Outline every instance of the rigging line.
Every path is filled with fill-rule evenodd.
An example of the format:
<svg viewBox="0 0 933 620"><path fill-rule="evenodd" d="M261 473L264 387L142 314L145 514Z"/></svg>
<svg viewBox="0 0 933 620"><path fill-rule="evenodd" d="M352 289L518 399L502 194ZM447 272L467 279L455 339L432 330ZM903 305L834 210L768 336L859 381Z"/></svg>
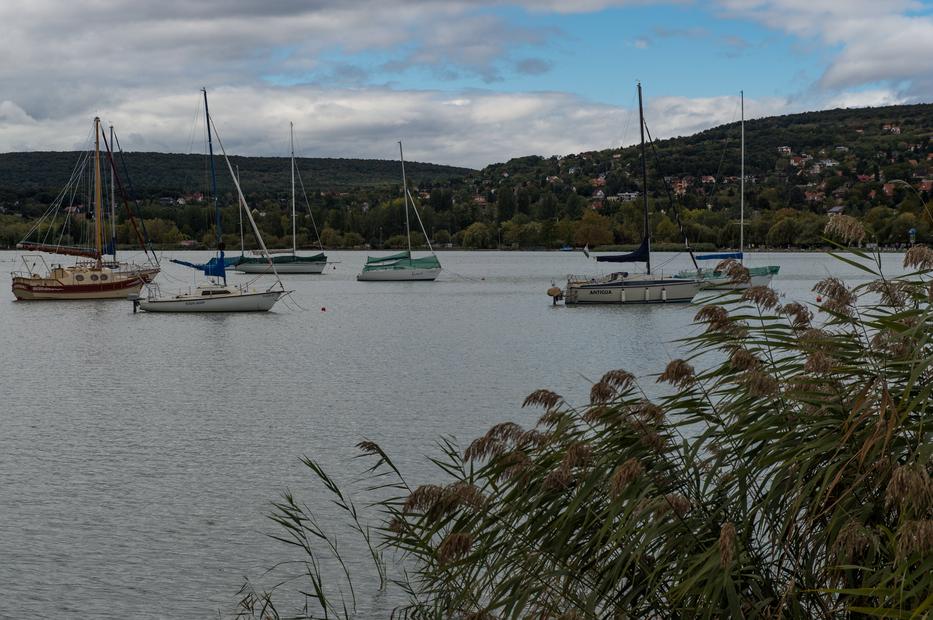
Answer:
<svg viewBox="0 0 933 620"><path fill-rule="evenodd" d="M651 135L647 123L644 126L655 160L657 169L663 185L666 191L670 205L679 229L683 237L686 250L689 253L695 269L699 270L699 266L696 261L680 217L679 212L675 204L670 187L663 175L660 158L654 140Z"/></svg>
<svg viewBox="0 0 933 620"><path fill-rule="evenodd" d="M132 199L136 208L136 215L139 220L145 240L145 244L143 248L148 261L150 252L155 259L157 267L159 263L152 246L152 242L146 227L139 200L131 197L136 195L126 161L123 150L116 132L113 135L115 144L120 156L121 163L127 182L129 196L120 183L120 189L124 196L124 205L130 214L131 223L136 227L132 213L126 203L126 200Z"/></svg>
<svg viewBox="0 0 933 620"><path fill-rule="evenodd" d="M300 171L296 164L296 171L304 200L309 215L311 219L312 226L317 239L319 248L324 252L324 249L320 235L318 231L311 207L303 182Z"/></svg>

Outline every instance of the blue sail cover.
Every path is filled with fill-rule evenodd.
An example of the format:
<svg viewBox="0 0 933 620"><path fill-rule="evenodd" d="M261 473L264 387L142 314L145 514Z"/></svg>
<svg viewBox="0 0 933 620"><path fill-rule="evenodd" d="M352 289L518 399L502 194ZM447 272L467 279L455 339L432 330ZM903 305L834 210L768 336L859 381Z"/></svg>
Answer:
<svg viewBox="0 0 933 620"><path fill-rule="evenodd" d="M604 256L596 256L596 262L646 262L649 257L649 241L646 236L637 250L627 254Z"/></svg>
<svg viewBox="0 0 933 620"><path fill-rule="evenodd" d="M197 264L186 261L171 258L171 262L182 265L201 270L207 276L225 278L225 268L234 264L239 260L239 257L225 258L222 250L219 255L211 258L207 263L201 264Z"/></svg>
<svg viewBox="0 0 933 620"><path fill-rule="evenodd" d="M712 260L716 259L720 260L731 259L736 259L740 260L744 257L742 252L736 252L734 253L721 253L701 255L697 255L696 258L698 260Z"/></svg>

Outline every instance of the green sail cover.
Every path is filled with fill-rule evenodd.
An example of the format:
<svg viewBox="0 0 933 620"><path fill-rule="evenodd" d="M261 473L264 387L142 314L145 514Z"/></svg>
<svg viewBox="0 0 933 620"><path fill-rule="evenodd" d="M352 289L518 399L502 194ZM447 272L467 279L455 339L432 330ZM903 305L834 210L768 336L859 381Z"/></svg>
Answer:
<svg viewBox="0 0 933 620"><path fill-rule="evenodd" d="M431 255L419 258L412 258L408 251L397 254L383 257L368 257L365 265L363 271L370 271L396 269L404 270L411 269L441 269L439 261L435 255Z"/></svg>
<svg viewBox="0 0 933 620"><path fill-rule="evenodd" d="M283 264L306 263L315 263L326 262L326 257L324 253L320 253L310 256L300 256L288 254L286 255L273 255L272 262L277 265ZM268 263L267 257L250 257L242 256L236 263L236 265L247 264L264 264Z"/></svg>

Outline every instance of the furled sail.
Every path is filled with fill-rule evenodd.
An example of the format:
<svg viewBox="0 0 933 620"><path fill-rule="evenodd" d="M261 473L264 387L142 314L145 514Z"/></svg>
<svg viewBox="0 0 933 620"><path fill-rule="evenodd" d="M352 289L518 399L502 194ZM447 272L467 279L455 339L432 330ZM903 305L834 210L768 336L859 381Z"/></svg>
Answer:
<svg viewBox="0 0 933 620"><path fill-rule="evenodd" d="M649 239L645 237L638 249L630 253L618 255L602 256L596 256L596 262L615 262L619 263L630 262L646 262L649 257Z"/></svg>
<svg viewBox="0 0 933 620"><path fill-rule="evenodd" d="M28 242L23 241L17 244L17 249L31 251L37 251L64 255L85 257L92 258L99 258L100 254L95 248L59 245Z"/></svg>
<svg viewBox="0 0 933 620"><path fill-rule="evenodd" d="M742 252L735 252L733 253L718 253L701 255L697 255L696 258L698 260L716 260L735 259L740 260L744 257Z"/></svg>
<svg viewBox="0 0 933 620"><path fill-rule="evenodd" d="M222 250L219 255L211 258L207 263L198 264L176 259L171 259L171 262L200 270L207 276L225 278L225 268L234 264L240 259L237 257L225 258Z"/></svg>

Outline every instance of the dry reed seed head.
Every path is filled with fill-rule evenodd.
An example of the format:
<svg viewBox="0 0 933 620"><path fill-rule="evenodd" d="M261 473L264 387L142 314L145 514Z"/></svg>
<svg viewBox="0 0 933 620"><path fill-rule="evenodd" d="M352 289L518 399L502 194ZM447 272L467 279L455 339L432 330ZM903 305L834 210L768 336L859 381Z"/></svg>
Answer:
<svg viewBox="0 0 933 620"><path fill-rule="evenodd" d="M927 519L905 521L897 531L896 540L896 554L899 561L907 560L915 554L919 554L923 557L928 556L933 550L933 520Z"/></svg>
<svg viewBox="0 0 933 620"><path fill-rule="evenodd" d="M464 459L467 461L475 461L482 460L502 454L506 448L505 444L497 439L491 438L487 434L482 437L475 439L467 448L464 452Z"/></svg>
<svg viewBox="0 0 933 620"><path fill-rule="evenodd" d="M592 459L592 448L589 444L582 442L574 442L568 448L563 458L562 465L567 468L584 467L588 465Z"/></svg>
<svg viewBox="0 0 933 620"><path fill-rule="evenodd" d="M556 620L583 620L585 616L581 612L574 610L570 610L562 613L558 616Z"/></svg>
<svg viewBox="0 0 933 620"><path fill-rule="evenodd" d="M695 374L693 366L681 359L676 359L669 362L664 372L658 377L657 382L666 382L677 387L682 389L692 384L695 379Z"/></svg>
<svg viewBox="0 0 933 620"><path fill-rule="evenodd" d="M516 439L515 444L516 446L536 448L547 444L550 438L549 434L540 432L534 428L523 433Z"/></svg>
<svg viewBox="0 0 933 620"><path fill-rule="evenodd" d="M553 470L546 475L543 481L542 486L545 491L558 491L563 490L569 487L573 479L571 470L562 464L562 465Z"/></svg>
<svg viewBox="0 0 933 620"><path fill-rule="evenodd" d="M640 422L644 424L658 424L664 421L665 416L664 411L661 407L647 400L641 400L635 407L633 412Z"/></svg>
<svg viewBox="0 0 933 620"><path fill-rule="evenodd" d="M746 349L740 347L735 349L730 357L730 364L735 370L744 371L756 368L760 365L760 360L753 354Z"/></svg>
<svg viewBox="0 0 933 620"><path fill-rule="evenodd" d="M792 302L785 305L782 310L789 318L792 326L796 329L803 329L809 327L812 315L808 308L797 302Z"/></svg>
<svg viewBox="0 0 933 620"><path fill-rule="evenodd" d="M475 485L464 481L449 484L445 491L445 500L447 500L456 507L465 506L478 510L482 509L486 506L488 499Z"/></svg>
<svg viewBox="0 0 933 620"><path fill-rule="evenodd" d="M804 365L804 369L808 372L816 374L823 374L827 373L832 369L834 362L832 358L821 351L818 350L813 352L808 356Z"/></svg>
<svg viewBox="0 0 933 620"><path fill-rule="evenodd" d="M393 517L389 522L387 528L389 531L395 534L400 534L405 528L405 522L397 517Z"/></svg>
<svg viewBox="0 0 933 620"><path fill-rule="evenodd" d="M662 436L653 430L643 427L639 429L639 441L646 447L658 453L662 453L667 446L666 442Z"/></svg>
<svg viewBox="0 0 933 620"><path fill-rule="evenodd" d="M611 497L616 498L621 495L629 484L644 473L644 468L640 461L634 458L630 458L617 467L610 478L609 485L609 490Z"/></svg>
<svg viewBox="0 0 933 620"><path fill-rule="evenodd" d="M600 381L592 385L590 396L590 404L603 404L609 402L615 396L616 392L612 386L602 381Z"/></svg>
<svg viewBox="0 0 933 620"><path fill-rule="evenodd" d="M557 409L553 409L548 411L539 418L537 424L549 427L559 425L568 416L567 412Z"/></svg>
<svg viewBox="0 0 933 620"><path fill-rule="evenodd" d="M736 529L733 523L727 522L722 525L718 544L719 548L720 562L720 566L724 569L729 569L732 565L735 558L736 544Z"/></svg>
<svg viewBox="0 0 933 620"><path fill-rule="evenodd" d="M540 389L533 392L525 398L522 407L539 406L549 410L553 409L563 401L562 397L554 392L546 389Z"/></svg>
<svg viewBox="0 0 933 620"><path fill-rule="evenodd" d="M897 506L903 511L916 515L923 515L933 512L933 482L924 466L917 463L898 466L892 474L885 493L885 507Z"/></svg>
<svg viewBox="0 0 933 620"><path fill-rule="evenodd" d="M867 236L865 229L859 221L853 217L845 215L839 214L830 217L824 229L824 234L828 237L837 239L848 244L860 244Z"/></svg>
<svg viewBox="0 0 933 620"><path fill-rule="evenodd" d="M837 562L850 562L861 556L872 545L873 539L870 531L862 523L854 519L850 519L843 527L840 531L833 545L833 551Z"/></svg>
<svg viewBox="0 0 933 620"><path fill-rule="evenodd" d="M522 478L528 473L531 465L531 459L524 451L516 450L500 456L498 462L501 467L500 473L498 477L499 480L514 480Z"/></svg>
<svg viewBox="0 0 933 620"><path fill-rule="evenodd" d="M746 301L750 301L762 308L768 310L773 310L779 306L779 299L778 295L773 289L768 286L753 286L746 289L742 295L742 299Z"/></svg>
<svg viewBox="0 0 933 620"><path fill-rule="evenodd" d="M826 300L820 307L826 310L840 314L849 315L857 299L856 295L837 278L833 277L828 277L818 282L812 289L815 292L825 296Z"/></svg>
<svg viewBox="0 0 933 620"><path fill-rule="evenodd" d="M614 413L618 413L618 408L603 404L595 404L587 407L584 412L582 418L585 421L592 424L597 423L606 423Z"/></svg>
<svg viewBox="0 0 933 620"><path fill-rule="evenodd" d="M426 513L437 504L444 495L445 489L438 485L429 484L417 487L407 498L403 508L404 512L419 512Z"/></svg>
<svg viewBox="0 0 933 620"><path fill-rule="evenodd" d="M698 322L707 323L709 331L722 331L730 326L730 322L729 313L724 307L716 305L708 305L701 308L695 316L694 320Z"/></svg>
<svg viewBox="0 0 933 620"><path fill-rule="evenodd" d="M675 493L670 493L655 499L652 504L652 509L656 518L660 518L672 512L679 518L683 518L691 509L691 504L689 500L681 494Z"/></svg>
<svg viewBox="0 0 933 620"><path fill-rule="evenodd" d="M777 380L764 372L757 370L752 370L744 373L741 377L741 382L748 391L751 396L760 397L772 396L778 392L779 384Z"/></svg>
<svg viewBox="0 0 933 620"><path fill-rule="evenodd" d="M369 441L363 441L358 443L356 447L365 454L370 455L378 455L382 452L379 447L375 442Z"/></svg>
<svg viewBox="0 0 933 620"><path fill-rule="evenodd" d="M922 271L933 269L933 250L923 245L914 245L906 252L903 263L904 267L914 268Z"/></svg>
<svg viewBox="0 0 933 620"><path fill-rule="evenodd" d="M902 281L878 279L869 283L866 290L880 295L882 303L889 306L898 307L903 307L909 298L913 287L910 283Z"/></svg>
<svg viewBox="0 0 933 620"><path fill-rule="evenodd" d="M471 534L464 532L455 532L447 535L440 544L437 550L437 559L441 565L446 565L463 557L468 554L473 543L473 539Z"/></svg>
<svg viewBox="0 0 933 620"><path fill-rule="evenodd" d="M621 369L615 369L604 374L599 383L604 383L610 386L619 392L623 392L633 385L635 384L635 377L630 373Z"/></svg>
<svg viewBox="0 0 933 620"><path fill-rule="evenodd" d="M731 283L745 283L750 282L750 273L748 269L738 261L733 259L728 259L718 263L715 269L729 277Z"/></svg>

